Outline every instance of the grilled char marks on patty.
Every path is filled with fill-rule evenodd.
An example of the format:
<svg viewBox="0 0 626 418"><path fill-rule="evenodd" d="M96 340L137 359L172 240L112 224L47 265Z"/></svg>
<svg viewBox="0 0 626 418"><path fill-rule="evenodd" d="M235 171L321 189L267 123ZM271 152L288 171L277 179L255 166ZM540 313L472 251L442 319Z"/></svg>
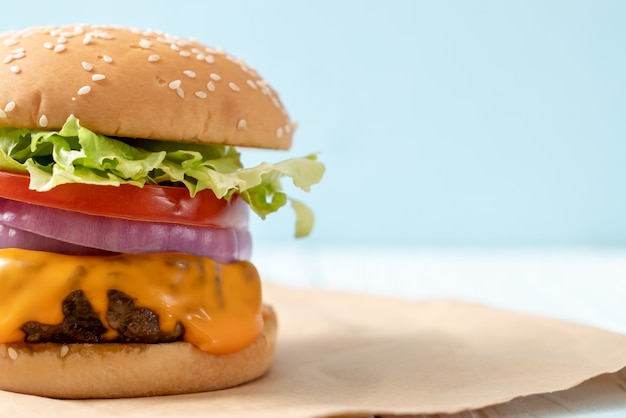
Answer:
<svg viewBox="0 0 626 418"><path fill-rule="evenodd" d="M179 322L172 332L161 332L159 325L159 319L157 314L147 308L135 307L134 300L124 293L116 290L109 290L107 294L108 298L108 306L106 319L110 326L118 332L119 336L116 342L141 343L156 343L180 341L184 334L184 327Z"/></svg>
<svg viewBox="0 0 626 418"><path fill-rule="evenodd" d="M137 343L156 343L182 341L184 334L184 327L179 322L173 331L169 332L160 331L158 315L149 309L135 306L135 301L125 293L115 290L108 290L108 307L106 315L106 320L111 328L118 332L118 336L115 340L105 341L102 336L108 331L81 289L71 293L63 300L62 307L64 318L60 324L44 324L35 321L31 321L24 324L21 329L25 334L25 341L33 343L41 342L64 343L93 343L114 342Z"/></svg>

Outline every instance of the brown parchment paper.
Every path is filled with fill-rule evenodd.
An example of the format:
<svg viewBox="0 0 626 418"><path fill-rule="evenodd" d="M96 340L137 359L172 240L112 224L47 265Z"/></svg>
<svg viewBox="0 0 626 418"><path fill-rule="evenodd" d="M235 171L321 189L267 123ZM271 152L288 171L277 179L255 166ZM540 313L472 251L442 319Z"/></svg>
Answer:
<svg viewBox="0 0 626 418"><path fill-rule="evenodd" d="M280 336L275 365L264 378L240 387L209 393L167 397L111 400L64 401L0 392L0 416L23 417L41 416L56 417L263 417L284 418L331 416L346 414L413 414L450 413L502 403L519 397L565 390L601 374L617 372L626 366L626 337L598 329L555 320L508 312L466 302L450 300L408 301L380 297L311 290L301 290L266 284L265 300L275 306L279 315Z"/></svg>

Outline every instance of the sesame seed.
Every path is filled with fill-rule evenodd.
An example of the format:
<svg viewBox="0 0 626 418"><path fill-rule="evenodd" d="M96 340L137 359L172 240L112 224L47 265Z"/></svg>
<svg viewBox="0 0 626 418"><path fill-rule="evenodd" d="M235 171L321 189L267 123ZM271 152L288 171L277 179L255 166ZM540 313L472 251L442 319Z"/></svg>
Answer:
<svg viewBox="0 0 626 418"><path fill-rule="evenodd" d="M191 55L191 53L190 52L185 50L181 50L180 52L179 50L179 55L183 57L190 57Z"/></svg>
<svg viewBox="0 0 626 418"><path fill-rule="evenodd" d="M202 91L197 91L194 93L196 97L203 99L207 98L208 96L206 92Z"/></svg>
<svg viewBox="0 0 626 418"><path fill-rule="evenodd" d="M54 52L60 53L66 50L66 48L64 44L57 44L54 48Z"/></svg>
<svg viewBox="0 0 626 418"><path fill-rule="evenodd" d="M65 36L59 36L59 38L57 38L57 42L60 44L64 44L67 43L67 40Z"/></svg>
<svg viewBox="0 0 626 418"><path fill-rule="evenodd" d="M213 80L217 81L221 80L221 76L219 76L219 75L215 73L212 73L208 76Z"/></svg>
<svg viewBox="0 0 626 418"><path fill-rule="evenodd" d="M184 69L183 74L190 78L194 78L196 77L196 73L193 71L189 70L185 70Z"/></svg>
<svg viewBox="0 0 626 418"><path fill-rule="evenodd" d="M8 38L3 41L3 44L7 46L8 47L10 47L18 44L19 42L17 39L13 38Z"/></svg>
<svg viewBox="0 0 626 418"><path fill-rule="evenodd" d="M284 126L286 127L284 128L286 133L289 134L291 133L291 126L292 125L288 124Z"/></svg>
<svg viewBox="0 0 626 418"><path fill-rule="evenodd" d="M5 112L9 112L15 109L16 105L17 104L13 101L11 101L7 103L4 109Z"/></svg>
<svg viewBox="0 0 626 418"><path fill-rule="evenodd" d="M139 42L139 46L142 48L147 49L152 47L152 42L146 39L141 39Z"/></svg>
<svg viewBox="0 0 626 418"><path fill-rule="evenodd" d="M275 107L280 109L281 107L280 103L276 97L272 97L271 99L273 104L274 104Z"/></svg>
<svg viewBox="0 0 626 418"><path fill-rule="evenodd" d="M185 95L184 97L184 92L182 88L181 87L177 87L179 88L176 88L176 92L179 97L183 99L184 99Z"/></svg>
<svg viewBox="0 0 626 418"><path fill-rule="evenodd" d="M207 89L212 92L213 91L215 91L215 86L213 82L211 81L210 80L207 84Z"/></svg>
<svg viewBox="0 0 626 418"><path fill-rule="evenodd" d="M212 64L215 62L214 56L212 55L207 55L204 59L207 63Z"/></svg>
<svg viewBox="0 0 626 418"><path fill-rule="evenodd" d="M17 74L20 73L21 70L19 66L11 66L10 69L13 74Z"/></svg>
<svg viewBox="0 0 626 418"><path fill-rule="evenodd" d="M81 64L84 70L88 71L92 71L93 69L93 65L85 61L84 60Z"/></svg>
<svg viewBox="0 0 626 418"><path fill-rule="evenodd" d="M61 32L61 29L57 29L59 28L55 29L54 29L49 32L50 35L53 36L59 36Z"/></svg>
<svg viewBox="0 0 626 418"><path fill-rule="evenodd" d="M239 92L240 90L240 88L233 82L229 82L229 84L228 84L230 89L236 92Z"/></svg>
<svg viewBox="0 0 626 418"><path fill-rule="evenodd" d="M67 345L63 345L61 348L60 353L61 357L65 357L69 352L69 346Z"/></svg>
<svg viewBox="0 0 626 418"><path fill-rule="evenodd" d="M153 54L149 56L148 59L149 62L156 62L160 60L160 56L156 54Z"/></svg>
<svg viewBox="0 0 626 418"><path fill-rule="evenodd" d="M281 127L279 127L276 132L276 134L277 138L281 138L283 134L283 128Z"/></svg>
<svg viewBox="0 0 626 418"><path fill-rule="evenodd" d="M7 114L2 110L0 110L0 119L5 119L7 118Z"/></svg>
<svg viewBox="0 0 626 418"><path fill-rule="evenodd" d="M13 59L13 56L14 55L10 54L8 55L4 58L3 62L6 64L10 63Z"/></svg>
<svg viewBox="0 0 626 418"><path fill-rule="evenodd" d="M8 354L11 360L17 360L18 356L18 354L16 350L12 347L9 347L7 351L8 351Z"/></svg>
<svg viewBox="0 0 626 418"><path fill-rule="evenodd" d="M107 77L103 74L95 74L91 77L93 81L100 81L105 79Z"/></svg>
<svg viewBox="0 0 626 418"><path fill-rule="evenodd" d="M48 119L46 115L42 115L39 120L39 126L42 127L46 127L48 124Z"/></svg>
<svg viewBox="0 0 626 418"><path fill-rule="evenodd" d="M112 63L113 61L111 57L107 55L104 55L102 58L104 62L108 63Z"/></svg>
<svg viewBox="0 0 626 418"><path fill-rule="evenodd" d="M80 88L77 93L79 95L83 95L87 94L91 91L91 87L89 86L84 86Z"/></svg>
<svg viewBox="0 0 626 418"><path fill-rule="evenodd" d="M201 53L199 53L196 55L196 59L200 61L204 60L205 59L205 55Z"/></svg>
<svg viewBox="0 0 626 418"><path fill-rule="evenodd" d="M176 45L176 44L172 44L171 43L170 48L175 51L179 51L180 50L179 46Z"/></svg>
<svg viewBox="0 0 626 418"><path fill-rule="evenodd" d="M114 39L114 37L108 33L107 33L103 31L95 31L91 33L91 36L97 38L101 39L108 40Z"/></svg>
<svg viewBox="0 0 626 418"><path fill-rule="evenodd" d="M247 83L251 88L256 90L257 88L256 84L251 80L250 81L248 78Z"/></svg>
<svg viewBox="0 0 626 418"><path fill-rule="evenodd" d="M175 80L169 83L169 88L174 90L180 87L181 83L181 80Z"/></svg>
<svg viewBox="0 0 626 418"><path fill-rule="evenodd" d="M247 125L247 121L244 119L240 119L237 124L237 128L238 130L242 130L246 129Z"/></svg>
<svg viewBox="0 0 626 418"><path fill-rule="evenodd" d="M22 51L13 51L13 54L12 52L13 59L20 59L25 57L25 53L22 49Z"/></svg>
<svg viewBox="0 0 626 418"><path fill-rule="evenodd" d="M84 45L88 45L91 41L92 37L88 35L85 35L82 41L82 42Z"/></svg>
<svg viewBox="0 0 626 418"><path fill-rule="evenodd" d="M50 42L45 42L43 45L44 48L49 49L49 50L53 48L55 46Z"/></svg>

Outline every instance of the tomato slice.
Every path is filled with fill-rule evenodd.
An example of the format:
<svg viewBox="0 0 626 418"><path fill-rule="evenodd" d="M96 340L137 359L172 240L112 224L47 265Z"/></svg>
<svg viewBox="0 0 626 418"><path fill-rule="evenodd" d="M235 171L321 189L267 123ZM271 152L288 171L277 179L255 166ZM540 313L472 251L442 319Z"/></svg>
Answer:
<svg viewBox="0 0 626 418"><path fill-rule="evenodd" d="M63 184L45 192L40 192L29 189L29 175L18 173L0 171L0 197L37 205L94 215L140 221L174 223L190 225L209 226L218 228L243 229L248 227L248 204L238 195L233 195L229 200L217 198L211 190L204 190L198 193L192 198L185 187L146 185L142 188L125 184L118 186L95 185L76 183Z"/></svg>

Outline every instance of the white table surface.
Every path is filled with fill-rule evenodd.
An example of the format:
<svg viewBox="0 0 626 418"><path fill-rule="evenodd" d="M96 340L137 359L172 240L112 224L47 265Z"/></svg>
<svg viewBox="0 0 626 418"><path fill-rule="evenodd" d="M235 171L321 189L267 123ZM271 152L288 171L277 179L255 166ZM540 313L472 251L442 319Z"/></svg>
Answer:
<svg viewBox="0 0 626 418"><path fill-rule="evenodd" d="M363 292L418 300L438 298L452 298L483 303L497 308L567 320L616 332L626 334L626 249L579 249L433 250L398 248L310 248L297 244L290 247L276 247L254 248L253 260L265 280L286 285ZM466 413L459 416L560 416L626 417L626 370L618 374L593 380L580 388L562 393L532 397L510 403L501 407Z"/></svg>

